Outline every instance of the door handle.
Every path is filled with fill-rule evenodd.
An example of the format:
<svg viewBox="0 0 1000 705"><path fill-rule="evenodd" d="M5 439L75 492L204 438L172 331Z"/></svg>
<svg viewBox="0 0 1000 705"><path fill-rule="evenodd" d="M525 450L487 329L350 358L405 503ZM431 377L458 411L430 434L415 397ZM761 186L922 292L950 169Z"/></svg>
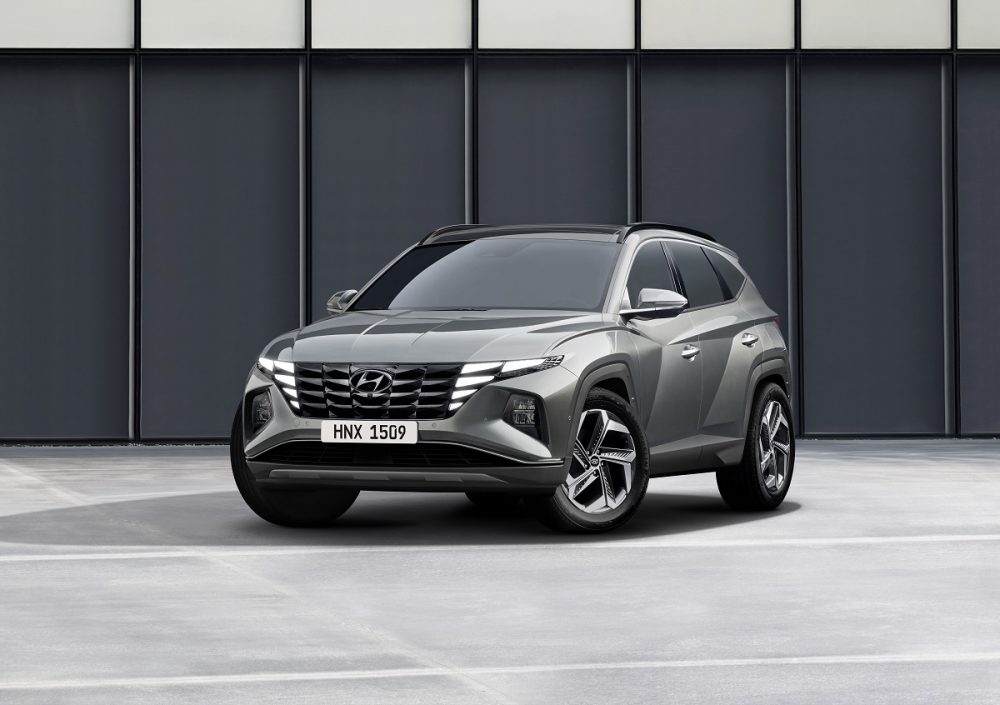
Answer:
<svg viewBox="0 0 1000 705"><path fill-rule="evenodd" d="M695 358L701 352L700 348L691 345L687 345L682 349L681 355L684 359L691 360Z"/></svg>
<svg viewBox="0 0 1000 705"><path fill-rule="evenodd" d="M741 339L741 343L745 346L752 347L758 342L759 338L758 336L751 333L744 333Z"/></svg>

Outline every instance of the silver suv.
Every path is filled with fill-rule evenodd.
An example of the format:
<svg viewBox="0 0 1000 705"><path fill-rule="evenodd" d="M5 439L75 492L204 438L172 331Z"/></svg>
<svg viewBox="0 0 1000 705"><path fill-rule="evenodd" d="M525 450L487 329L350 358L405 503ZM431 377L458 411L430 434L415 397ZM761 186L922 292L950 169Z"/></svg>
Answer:
<svg viewBox="0 0 1000 705"><path fill-rule="evenodd" d="M630 225L454 226L437 230L399 256L359 291L340 291L328 301L329 317L276 338L263 350L248 379L232 430L231 457L236 484L248 505L264 519L283 525L312 526L330 524L350 507L361 490L462 491L479 506L501 507L523 500L547 526L564 531L591 532L621 527L638 509L651 477L714 471L723 500L739 510L770 510L782 503L792 478L795 444L789 400L789 365L777 321L733 253L703 233L675 226L643 223Z"/></svg>

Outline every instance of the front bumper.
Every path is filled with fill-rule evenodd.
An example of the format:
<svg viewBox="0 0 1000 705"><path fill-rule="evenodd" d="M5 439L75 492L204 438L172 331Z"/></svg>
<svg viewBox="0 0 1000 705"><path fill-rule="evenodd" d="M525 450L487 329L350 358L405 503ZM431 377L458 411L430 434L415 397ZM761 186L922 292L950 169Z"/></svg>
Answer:
<svg viewBox="0 0 1000 705"><path fill-rule="evenodd" d="M570 461L570 423L578 379L561 366L490 384L473 394L466 403L449 418L418 421L419 440L416 446L364 445L350 452L322 453L322 446L337 447L320 441L322 420L297 416L271 381L255 367L246 386L244 398L265 386L271 390L273 419L243 446L249 468L260 483L274 486L312 484L332 485L369 490L436 491L490 490L494 491L543 492L555 488L566 479ZM511 393L534 394L542 403L545 431L542 441L522 433L501 419ZM395 448L410 448L407 453L395 453Z"/></svg>

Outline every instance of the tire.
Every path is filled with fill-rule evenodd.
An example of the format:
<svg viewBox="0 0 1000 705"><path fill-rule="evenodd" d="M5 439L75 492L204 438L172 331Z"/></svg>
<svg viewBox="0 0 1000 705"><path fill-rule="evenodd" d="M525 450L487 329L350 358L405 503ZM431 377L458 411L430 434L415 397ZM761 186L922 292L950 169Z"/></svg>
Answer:
<svg viewBox="0 0 1000 705"><path fill-rule="evenodd" d="M246 462L243 440L242 405L237 410L231 435L230 454L234 479L241 495L248 506L259 516L269 522L286 527L321 527L331 525L353 504L359 494L358 490L335 488L294 488L262 489L253 476Z"/></svg>
<svg viewBox="0 0 1000 705"><path fill-rule="evenodd" d="M631 406L618 395L603 389L595 389L588 394L574 440L573 458L566 481L549 496L527 496L524 501L540 521L553 530L574 533L597 533L619 528L633 516L645 494L649 478L649 454L645 434ZM594 434L598 422L611 421L610 429L605 432L606 445L599 444L598 453L592 453ZM619 451L614 460L596 457L602 451ZM631 456L631 464L621 461ZM625 432L618 430L618 426L624 427ZM576 499L569 499L571 491Z"/></svg>
<svg viewBox="0 0 1000 705"><path fill-rule="evenodd" d="M724 501L734 509L749 511L766 511L776 509L783 501L791 484L795 454L795 437L789 401L784 391L776 384L769 382L758 391L751 415L741 463L737 466L718 471L716 475L717 485ZM766 433L774 439L770 446L771 456L767 455L769 441L764 438L765 431L763 427L765 411L770 415ZM776 408L780 410L783 418L775 422L770 421ZM777 435L772 432L775 426L779 427ZM761 460L770 459L764 467Z"/></svg>
<svg viewBox="0 0 1000 705"><path fill-rule="evenodd" d="M471 502L478 507L489 510L496 511L510 510L514 508L522 498L519 495L499 492L466 492L466 495Z"/></svg>

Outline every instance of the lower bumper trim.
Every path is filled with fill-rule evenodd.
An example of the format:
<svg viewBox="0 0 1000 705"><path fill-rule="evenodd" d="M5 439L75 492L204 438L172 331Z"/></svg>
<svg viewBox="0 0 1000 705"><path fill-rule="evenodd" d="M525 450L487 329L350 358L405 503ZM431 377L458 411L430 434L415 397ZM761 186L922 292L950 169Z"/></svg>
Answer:
<svg viewBox="0 0 1000 705"><path fill-rule="evenodd" d="M290 465L275 466L248 462L259 484L275 489L285 486L318 485L332 485L364 490L397 491L463 491L480 488L501 491L550 491L564 481L566 473L564 463L466 469L378 467L297 467Z"/></svg>
<svg viewBox="0 0 1000 705"><path fill-rule="evenodd" d="M304 469L289 468L271 471L269 480L341 480L357 483L403 483L432 484L449 483L506 485L502 480L482 473L459 472L441 473L422 472L420 473L393 471L386 472L369 470L340 469L318 470L314 468Z"/></svg>

